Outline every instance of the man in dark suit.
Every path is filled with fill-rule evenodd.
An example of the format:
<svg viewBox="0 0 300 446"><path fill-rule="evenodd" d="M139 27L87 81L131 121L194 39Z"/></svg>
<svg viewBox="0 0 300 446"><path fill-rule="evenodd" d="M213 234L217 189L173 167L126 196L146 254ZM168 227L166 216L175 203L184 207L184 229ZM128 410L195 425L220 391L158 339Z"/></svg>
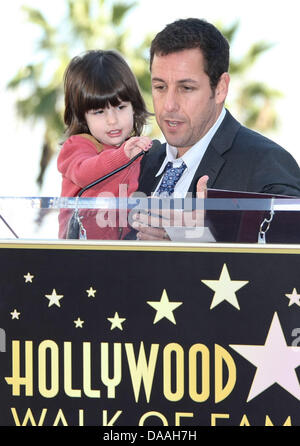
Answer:
<svg viewBox="0 0 300 446"><path fill-rule="evenodd" d="M291 155L274 142L238 123L224 107L230 80L228 72L229 60L229 46L227 40L214 26L203 20L197 19L184 19L170 24L156 36L152 43L150 53L150 63L153 101L156 119L166 139L166 144L154 143L152 148L142 161L139 190L149 195L166 190L166 184L174 197L185 197L188 192L202 197L206 188L300 196L300 169ZM158 228L148 227L141 222L141 216L137 216L138 220L133 225L138 231L138 239L159 239L165 236L165 230ZM177 184L170 186L170 178L166 178L168 168L177 178Z"/></svg>

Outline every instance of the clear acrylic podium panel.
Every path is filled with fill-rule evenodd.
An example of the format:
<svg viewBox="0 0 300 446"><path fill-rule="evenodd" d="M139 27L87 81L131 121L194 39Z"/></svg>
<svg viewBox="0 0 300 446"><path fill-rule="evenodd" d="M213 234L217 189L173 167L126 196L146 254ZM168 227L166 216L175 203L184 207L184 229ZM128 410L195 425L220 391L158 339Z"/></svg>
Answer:
<svg viewBox="0 0 300 446"><path fill-rule="evenodd" d="M186 199L112 198L17 197L0 197L0 240L7 240L15 239L24 240L51 240L55 241L66 239L59 235L59 221L63 216L67 224L74 212L78 212L83 224L94 228L91 235L87 232L86 240L119 240L118 231L119 221L123 227L131 220L133 213L139 212L148 216L148 220L153 226L163 225L172 241L178 242L261 243L300 244L300 199L286 198L244 198L236 197L226 198ZM132 231L126 239L139 243ZM107 231L107 227L113 228L111 232Z"/></svg>

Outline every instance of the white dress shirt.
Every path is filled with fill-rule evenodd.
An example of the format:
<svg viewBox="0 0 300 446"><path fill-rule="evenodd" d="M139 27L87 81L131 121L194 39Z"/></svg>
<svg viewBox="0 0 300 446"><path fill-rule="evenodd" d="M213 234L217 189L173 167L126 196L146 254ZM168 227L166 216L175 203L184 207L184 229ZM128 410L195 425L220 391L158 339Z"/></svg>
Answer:
<svg viewBox="0 0 300 446"><path fill-rule="evenodd" d="M166 144L166 157L156 175L157 176L161 175L164 171L167 163L172 162L174 167L179 167L182 163L184 161L187 167L178 181L175 187L172 197L177 198L182 198L186 197L188 191L193 178L209 144L223 120L226 113L225 108L223 108L216 122L204 136L181 157L177 159L177 148ZM208 227L185 227L171 227L166 224L165 230L169 237L172 241L199 242L216 242ZM153 194L156 195L156 194L162 180L162 178Z"/></svg>
<svg viewBox="0 0 300 446"><path fill-rule="evenodd" d="M166 157L156 175L157 178L165 169L167 163L172 162L174 168L179 167L182 163L184 161L187 167L178 181L175 187L173 197L178 198L184 198L188 192L191 182L202 159L209 144L224 118L226 113L225 108L223 108L216 122L204 136L181 157L177 159L177 148L166 144ZM156 192L162 180L162 178L153 194L156 195Z"/></svg>

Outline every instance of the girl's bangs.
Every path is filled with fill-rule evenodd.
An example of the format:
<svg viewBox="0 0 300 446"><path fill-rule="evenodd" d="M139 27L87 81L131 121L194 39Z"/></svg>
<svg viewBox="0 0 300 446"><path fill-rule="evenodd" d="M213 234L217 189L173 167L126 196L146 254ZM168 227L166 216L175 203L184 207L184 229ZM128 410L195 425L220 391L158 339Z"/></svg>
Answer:
<svg viewBox="0 0 300 446"><path fill-rule="evenodd" d="M126 86L122 85L118 87L120 88L115 88L111 90L106 88L105 90L102 88L87 95L84 101L85 103L83 107L85 111L103 109L109 106L109 105L115 107L119 106L122 101L130 101L128 92L127 91Z"/></svg>

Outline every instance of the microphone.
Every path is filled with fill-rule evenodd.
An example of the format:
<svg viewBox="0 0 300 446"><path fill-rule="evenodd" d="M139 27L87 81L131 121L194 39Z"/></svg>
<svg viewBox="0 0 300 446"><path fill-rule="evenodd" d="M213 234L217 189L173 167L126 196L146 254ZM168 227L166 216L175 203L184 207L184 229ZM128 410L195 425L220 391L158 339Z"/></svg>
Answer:
<svg viewBox="0 0 300 446"><path fill-rule="evenodd" d="M76 208L73 213L69 221L66 239L77 239L82 238L86 239L86 232L84 227L82 224L81 219L78 214L78 209ZM107 179L128 167L137 159L148 152L142 150L130 160L125 164L116 169L102 177L94 181L83 188L79 192L76 197L79 198L87 190Z"/></svg>
<svg viewBox="0 0 300 446"><path fill-rule="evenodd" d="M130 161L116 169L102 177L89 184L80 190L78 194L77 193L77 197L79 197L87 190L105 180L117 173L130 166L134 161L147 152L143 151L141 151L130 160Z"/></svg>
<svg viewBox="0 0 300 446"><path fill-rule="evenodd" d="M18 239L19 238L18 236L8 223L0 213L0 218L10 231L14 236L14 237Z"/></svg>

